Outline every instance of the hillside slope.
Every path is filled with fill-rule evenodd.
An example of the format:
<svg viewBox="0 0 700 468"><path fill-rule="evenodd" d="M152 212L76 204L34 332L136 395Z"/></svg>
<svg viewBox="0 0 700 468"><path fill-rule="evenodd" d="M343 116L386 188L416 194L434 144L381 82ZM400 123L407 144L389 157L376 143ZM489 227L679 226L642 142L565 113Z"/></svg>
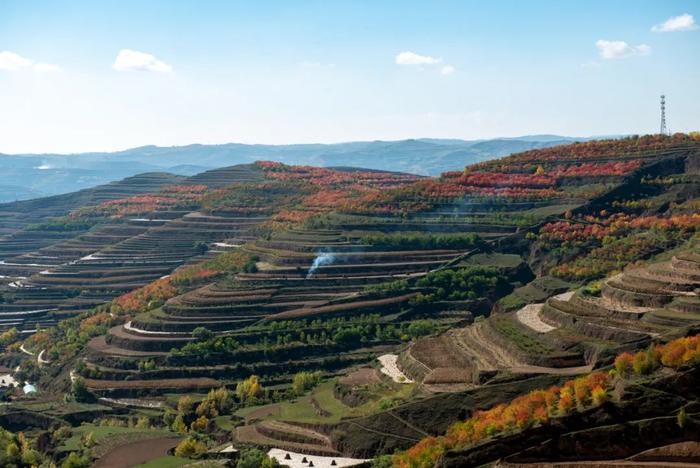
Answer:
<svg viewBox="0 0 700 468"><path fill-rule="evenodd" d="M135 195L91 197L77 207L71 197L51 219L22 227L17 214L7 218L6 229L15 231L1 240L0 293L1 363L24 380L38 383L43 398L77 418L62 402L64 398L100 399L99 418L147 418L147 423L211 441L231 440L235 446L253 445L323 455L367 458L409 448L427 436L443 434L453 423L538 388L547 388L611 365L617 354L666 342L693 331L700 323L697 302L700 274L699 246L700 144L696 134L587 142L529 151L426 178L398 172L288 165L267 160L209 171ZM23 420L31 427L40 416L20 399ZM225 388L238 392L227 405L214 402ZM191 394L197 405L173 394Z"/></svg>
<svg viewBox="0 0 700 468"><path fill-rule="evenodd" d="M349 166L437 175L442 171L491 158L500 157L509 153L584 140L572 138L543 135L528 137L473 141L428 139L414 140L359 142L332 144L264 145L229 144L217 145L193 145L174 147L147 146L110 153L0 155L0 171L16 188L0 188L0 203L31 198L38 192L50 195L70 192L107 183L144 172L167 172L187 176L212 168L251 163L257 160L273 160L295 165L304 164L329 167L336 166Z"/></svg>

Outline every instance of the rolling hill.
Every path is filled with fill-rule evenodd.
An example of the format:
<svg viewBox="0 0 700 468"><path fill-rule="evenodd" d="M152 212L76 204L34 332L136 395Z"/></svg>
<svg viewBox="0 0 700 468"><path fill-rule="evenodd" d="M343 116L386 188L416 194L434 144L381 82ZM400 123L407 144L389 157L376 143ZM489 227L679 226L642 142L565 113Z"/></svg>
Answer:
<svg viewBox="0 0 700 468"><path fill-rule="evenodd" d="M314 456L369 458L399 466L535 465L548 461L629 463L641 460L695 461L697 433L697 338L684 338L700 331L700 141L695 133L593 141L528 150L427 177L402 172L360 169L341 164L322 167L261 160L207 171L188 177L153 172L70 194L0 206L0 336L1 364L41 389L40 400L12 395L13 402L0 410L0 422L30 432L46 425L47 416L70 437L80 437L81 417L136 432L136 423L199 441L281 449ZM419 153L425 145L458 146L458 141L415 141L405 151ZM68 451L58 435L50 456L61 459ZM621 441L605 450L597 446L606 437ZM626 443L643 434L644 444Z"/></svg>
<svg viewBox="0 0 700 468"><path fill-rule="evenodd" d="M472 141L428 139L393 141L358 142L333 144L263 145L228 144L218 145L192 145L177 147L165 147L147 146L109 153L0 155L0 170L16 188L0 188L0 203L70 192L103 184L145 172L166 172L188 176L210 169L253 162L257 160L274 160L289 164L325 166L349 166L409 172L427 175L436 175L443 171L468 164L525 150L584 140L586 139L542 135L517 138Z"/></svg>

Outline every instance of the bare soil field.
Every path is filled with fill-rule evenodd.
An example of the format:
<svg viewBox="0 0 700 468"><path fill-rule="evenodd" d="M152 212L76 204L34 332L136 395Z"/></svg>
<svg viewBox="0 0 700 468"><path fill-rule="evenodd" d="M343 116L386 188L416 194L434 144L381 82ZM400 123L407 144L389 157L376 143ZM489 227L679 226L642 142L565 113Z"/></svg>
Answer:
<svg viewBox="0 0 700 468"><path fill-rule="evenodd" d="M176 446L181 439L174 437L142 440L119 446L109 452L94 463L94 468L127 468L167 455L169 450Z"/></svg>
<svg viewBox="0 0 700 468"><path fill-rule="evenodd" d="M360 368L339 379L339 383L344 385L351 386L372 385L381 381L377 370L373 368Z"/></svg>

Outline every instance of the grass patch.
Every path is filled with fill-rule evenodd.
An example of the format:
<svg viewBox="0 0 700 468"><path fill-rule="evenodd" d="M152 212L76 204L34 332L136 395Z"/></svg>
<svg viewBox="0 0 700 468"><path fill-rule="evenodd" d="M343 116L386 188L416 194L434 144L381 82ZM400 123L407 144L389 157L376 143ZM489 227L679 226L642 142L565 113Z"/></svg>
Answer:
<svg viewBox="0 0 700 468"><path fill-rule="evenodd" d="M311 423L333 423L338 422L343 418L362 417L380 410L381 401L390 398L405 402L411 395L415 385L409 384L390 386L377 386L373 388L371 399L362 405L355 407L347 406L337 399L334 394L335 378L320 384L309 394L290 401L275 404L277 410L268 415L260 417L263 419L276 419L284 421L293 421ZM258 406L256 407L244 408L236 412L237 416L244 417L265 407ZM321 416L317 408L320 409L328 415ZM312 402L312 398L316 402L316 406Z"/></svg>
<svg viewBox="0 0 700 468"><path fill-rule="evenodd" d="M552 349L530 336L513 323L508 317L500 316L495 316L491 318L491 323L498 332L503 335L509 340L518 346L522 350L530 354L548 354L552 352Z"/></svg>
<svg viewBox="0 0 700 468"><path fill-rule="evenodd" d="M82 446L82 437L92 432L96 444L95 448L101 451L106 447L112 449L117 441L118 445L127 441L145 438L161 437L175 434L165 430L159 429L141 429L126 427L99 426L92 424L84 424L73 429L72 434L58 449L60 451L72 451L79 450Z"/></svg>
<svg viewBox="0 0 700 468"><path fill-rule="evenodd" d="M513 294L516 295L527 303L539 302L543 302L552 295L567 291L575 287L572 283L550 276L543 276L535 279L526 285L516 289Z"/></svg>
<svg viewBox="0 0 700 468"><path fill-rule="evenodd" d="M214 419L216 426L222 430L227 431L233 431L235 428L234 424L230 416L219 416Z"/></svg>
<svg viewBox="0 0 700 468"><path fill-rule="evenodd" d="M519 255L513 254L487 253L480 253L470 256L464 260L465 264L499 268L500 269L506 269L515 268L522 263L522 259Z"/></svg>
<svg viewBox="0 0 700 468"><path fill-rule="evenodd" d="M555 205L549 205L545 206L522 211L518 212L519 215L524 216L531 216L537 218L544 218L550 216L556 215L563 214L567 211L572 210L582 205L580 204L557 204Z"/></svg>
<svg viewBox="0 0 700 468"><path fill-rule="evenodd" d="M180 457L172 456L165 456L163 457L157 458L136 466L138 468L171 468L180 467L188 464L192 462L192 460Z"/></svg>
<svg viewBox="0 0 700 468"><path fill-rule="evenodd" d="M502 298L499 302L504 311L513 311L521 308L526 305L526 301L517 294L516 293L512 293Z"/></svg>

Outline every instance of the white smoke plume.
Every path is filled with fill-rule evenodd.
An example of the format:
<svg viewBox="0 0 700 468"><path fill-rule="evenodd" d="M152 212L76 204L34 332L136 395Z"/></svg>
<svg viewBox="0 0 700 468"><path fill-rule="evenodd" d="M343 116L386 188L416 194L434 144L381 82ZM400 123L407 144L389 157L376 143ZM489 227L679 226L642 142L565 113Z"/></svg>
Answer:
<svg viewBox="0 0 700 468"><path fill-rule="evenodd" d="M336 259L335 254L329 252L325 253L318 253L307 273L306 279L310 279L318 268L323 265L328 265L333 263Z"/></svg>

